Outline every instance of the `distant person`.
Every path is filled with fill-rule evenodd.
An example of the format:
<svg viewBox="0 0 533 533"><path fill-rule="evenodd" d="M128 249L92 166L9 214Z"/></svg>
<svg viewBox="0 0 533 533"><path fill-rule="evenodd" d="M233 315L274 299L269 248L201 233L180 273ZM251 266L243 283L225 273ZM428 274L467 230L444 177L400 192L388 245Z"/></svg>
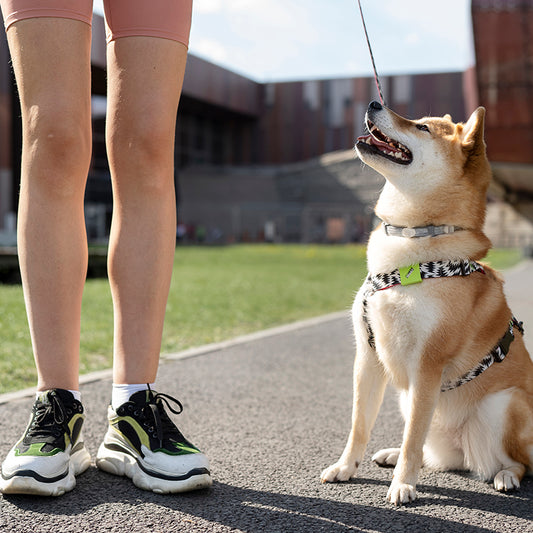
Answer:
<svg viewBox="0 0 533 533"><path fill-rule="evenodd" d="M174 257L176 224L173 158L175 123L185 68L193 0L104 0L107 36L108 107L107 112L107 149L113 183L114 207L109 247L108 269L114 307L115 332L112 401L108 412L109 426L96 458L96 466L113 474L130 476L137 487L158 492L181 492L211 485L207 458L181 434L164 409L164 403L176 414L183 408L176 399L153 390L158 368L162 331ZM57 496L75 488L75 476L87 468L91 461L82 439L83 411L78 381L81 302L88 257L83 208L84 192L91 156L91 36L92 0L0 0L21 103L23 128L23 146L18 228L18 243L23 286L38 377L37 396L28 427L2 464L1 492Z"/></svg>
<svg viewBox="0 0 533 533"><path fill-rule="evenodd" d="M206 229L204 226L200 225L196 227L196 231L195 236L196 242L201 244L205 242L206 238Z"/></svg>
<svg viewBox="0 0 533 533"><path fill-rule="evenodd" d="M187 233L187 228L185 224L181 222L178 222L176 230L176 234L177 242L182 242L184 239Z"/></svg>

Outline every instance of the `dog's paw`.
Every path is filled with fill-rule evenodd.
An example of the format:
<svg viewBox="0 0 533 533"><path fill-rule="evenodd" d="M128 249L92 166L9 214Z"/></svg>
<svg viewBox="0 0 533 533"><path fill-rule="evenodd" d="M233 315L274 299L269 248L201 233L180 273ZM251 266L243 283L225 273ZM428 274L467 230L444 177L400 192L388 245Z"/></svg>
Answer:
<svg viewBox="0 0 533 533"><path fill-rule="evenodd" d="M347 464L343 462L339 461L324 470L321 475L321 483L331 483L335 482L346 481L352 478L356 475L358 465L354 464Z"/></svg>
<svg viewBox="0 0 533 533"><path fill-rule="evenodd" d="M379 467L395 467L400 453L400 448L390 448L386 449L383 449L375 453L372 457L372 461L376 463Z"/></svg>
<svg viewBox="0 0 533 533"><path fill-rule="evenodd" d="M416 499L417 496L415 487L412 485L403 483L395 482L394 479L389 489L387 495L387 500L391 503L395 505L399 505L412 502Z"/></svg>
<svg viewBox="0 0 533 533"><path fill-rule="evenodd" d="M494 484L494 488L498 491L508 491L518 489L520 488L520 482L516 474L509 470L502 470L496 474L493 482Z"/></svg>

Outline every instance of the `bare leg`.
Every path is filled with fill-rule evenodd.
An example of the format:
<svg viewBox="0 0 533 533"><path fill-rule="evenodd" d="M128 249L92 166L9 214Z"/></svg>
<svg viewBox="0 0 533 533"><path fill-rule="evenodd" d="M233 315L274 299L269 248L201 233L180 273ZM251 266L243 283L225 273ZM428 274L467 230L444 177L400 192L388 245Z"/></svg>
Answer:
<svg viewBox="0 0 533 533"><path fill-rule="evenodd" d="M18 225L18 246L21 272L32 341L38 374L38 390L53 388L78 389L80 319L82 294L87 262L87 249L83 209L83 198L91 151L90 94L90 27L85 23L68 19L36 18L17 22L7 31L21 102L23 126L22 170Z"/></svg>
<svg viewBox="0 0 533 533"><path fill-rule="evenodd" d="M171 40L148 37L124 37L111 42L108 46L108 111L107 144L113 182L114 210L109 249L109 274L115 314L114 383L150 383L155 381L159 360L162 331L174 257L176 220L173 163L175 122L185 66L187 49L183 44Z"/></svg>

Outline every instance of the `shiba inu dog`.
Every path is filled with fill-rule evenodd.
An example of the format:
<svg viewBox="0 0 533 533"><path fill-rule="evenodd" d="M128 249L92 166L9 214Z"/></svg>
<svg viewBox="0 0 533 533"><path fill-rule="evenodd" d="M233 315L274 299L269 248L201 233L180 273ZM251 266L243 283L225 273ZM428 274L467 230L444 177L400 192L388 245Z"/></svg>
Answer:
<svg viewBox="0 0 533 533"><path fill-rule="evenodd" d="M416 483L421 465L443 470L473 470L501 491L517 489L524 474L533 467L533 362L524 345L521 324L514 318L504 296L502 279L492 268L478 263L492 246L483 232L487 188L492 177L483 139L485 108L478 108L465 123L454 124L449 115L409 121L374 101L365 115L369 135L359 138L355 148L361 160L387 178L374 212L383 221L370 236L367 253L369 275L356 296L352 311L356 345L354 372L354 398L351 434L339 460L321 473L322 482L344 481L356 476L388 382L400 389L400 406L406 422L401 447L378 451L372 458L378 465L396 467L386 499L397 505L416 499Z"/></svg>

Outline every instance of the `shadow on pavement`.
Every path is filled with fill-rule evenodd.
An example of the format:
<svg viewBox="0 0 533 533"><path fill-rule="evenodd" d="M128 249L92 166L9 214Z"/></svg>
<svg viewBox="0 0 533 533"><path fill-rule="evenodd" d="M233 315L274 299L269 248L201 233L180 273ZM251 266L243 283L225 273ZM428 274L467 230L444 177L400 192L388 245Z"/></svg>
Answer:
<svg viewBox="0 0 533 533"><path fill-rule="evenodd" d="M132 527L131 531L145 531L148 526L153 531L207 531L206 524L210 531L234 530L248 532L314 532L369 531L382 533L409 531L488 533L496 530L492 524L470 525L442 517L442 508L448 506L469 510L496 511L511 517L531 517L531 496L533 492L533 479L524 479L523 491L507 495L505 508L502 512L502 494L490 495L457 489L424 485L418 487L420 499L413 504L397 508L387 504L377 505L362 505L320 497L311 497L262 491L215 482L212 489L177 495L159 495L139 490L128 480L103 473L92 467L78 479L78 485L74 491L59 498L40 498L21 496L4 497L6 503L34 516L34 533L49 531L55 516L69 517L84 514L84 524L91 515L95 515L95 531L125 531L128 524ZM379 500L386 492L389 482L362 478L341 485L365 485L365 490L379 492ZM432 516L432 509L441 508L441 516ZM140 529L135 528L136 516L147 518L138 522ZM120 529L114 529L119 520Z"/></svg>

